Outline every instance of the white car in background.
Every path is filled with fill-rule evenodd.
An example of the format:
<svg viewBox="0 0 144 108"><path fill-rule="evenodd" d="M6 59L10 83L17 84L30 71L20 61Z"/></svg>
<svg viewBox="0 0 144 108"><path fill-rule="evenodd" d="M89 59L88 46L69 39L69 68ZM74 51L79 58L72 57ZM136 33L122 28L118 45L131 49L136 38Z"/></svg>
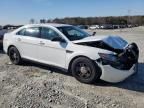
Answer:
<svg viewBox="0 0 144 108"><path fill-rule="evenodd" d="M74 77L78 80L83 83L92 83L99 79L110 82L114 83L122 81L128 77L136 72L136 65L138 61L139 51L137 46L135 43L129 44L126 41L119 37L111 36L91 36L87 33L78 28L70 25L62 24L37 24L33 25L27 25L20 28L10 33L4 34L4 40L3 47L4 45L4 50L8 55L13 64L19 65L25 59L33 61L40 63L47 64L63 68L71 72Z"/></svg>
<svg viewBox="0 0 144 108"><path fill-rule="evenodd" d="M101 27L98 25L93 25L88 28L92 30L98 29Z"/></svg>

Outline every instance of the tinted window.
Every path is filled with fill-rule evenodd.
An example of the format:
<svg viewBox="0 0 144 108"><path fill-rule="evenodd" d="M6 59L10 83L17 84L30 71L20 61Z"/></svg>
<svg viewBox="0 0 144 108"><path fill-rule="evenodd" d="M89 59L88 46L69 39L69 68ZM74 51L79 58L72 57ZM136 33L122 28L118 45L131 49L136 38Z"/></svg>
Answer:
<svg viewBox="0 0 144 108"><path fill-rule="evenodd" d="M17 34L18 35L24 35L25 31L25 29L20 30Z"/></svg>
<svg viewBox="0 0 144 108"><path fill-rule="evenodd" d="M27 36L35 37L39 37L40 33L40 32L39 28L28 28L24 30L26 31L25 32L24 35Z"/></svg>
<svg viewBox="0 0 144 108"><path fill-rule="evenodd" d="M53 30L49 28L43 27L41 29L41 38L51 40L54 38L59 36L59 34Z"/></svg>
<svg viewBox="0 0 144 108"><path fill-rule="evenodd" d="M25 36L38 37L40 36L40 29L37 27L30 27L32 28L27 28L22 30L17 33L19 35Z"/></svg>

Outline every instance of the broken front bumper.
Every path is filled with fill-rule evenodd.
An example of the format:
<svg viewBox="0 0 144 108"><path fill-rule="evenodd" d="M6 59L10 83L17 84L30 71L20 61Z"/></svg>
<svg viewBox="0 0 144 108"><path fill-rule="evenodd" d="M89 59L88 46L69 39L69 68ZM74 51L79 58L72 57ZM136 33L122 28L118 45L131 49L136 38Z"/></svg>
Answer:
<svg viewBox="0 0 144 108"><path fill-rule="evenodd" d="M111 82L114 83L120 82L124 80L128 77L137 72L137 68L138 64L137 64L139 56L139 51L138 46L134 43L131 44L129 44L123 51L123 52L116 54L118 55L102 54L100 52L99 56L100 54L100 59L97 59L97 65L98 63L101 68L102 72L102 73L101 77L99 78L105 81Z"/></svg>
<svg viewBox="0 0 144 108"><path fill-rule="evenodd" d="M112 67L109 65L98 65L100 66L102 70L102 74L100 78L102 80L113 83L117 83L123 81L124 80L138 71L138 64L137 63L133 65L130 70L122 70L116 69Z"/></svg>

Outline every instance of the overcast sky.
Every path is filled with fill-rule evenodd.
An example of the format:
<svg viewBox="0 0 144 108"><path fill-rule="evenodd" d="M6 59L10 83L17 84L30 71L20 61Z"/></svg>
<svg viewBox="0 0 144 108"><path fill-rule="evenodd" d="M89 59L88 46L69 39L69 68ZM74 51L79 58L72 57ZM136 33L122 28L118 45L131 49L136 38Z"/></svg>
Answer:
<svg viewBox="0 0 144 108"><path fill-rule="evenodd" d="M44 18L48 19L50 18L54 18L59 17L57 18L70 17L75 17L79 16L83 17L96 16L122 16L130 14L131 15L144 15L144 0L0 0L0 25L9 24L24 24L28 23L31 18L33 18L39 21L39 19Z"/></svg>

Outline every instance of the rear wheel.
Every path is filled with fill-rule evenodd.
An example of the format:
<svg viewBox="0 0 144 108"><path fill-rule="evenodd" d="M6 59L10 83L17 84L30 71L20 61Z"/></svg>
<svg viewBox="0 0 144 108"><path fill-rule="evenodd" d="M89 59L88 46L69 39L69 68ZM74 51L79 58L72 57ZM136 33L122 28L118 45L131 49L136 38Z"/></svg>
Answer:
<svg viewBox="0 0 144 108"><path fill-rule="evenodd" d="M10 59L13 64L17 65L21 64L22 60L19 52L17 49L18 48L12 47L10 47L8 53Z"/></svg>
<svg viewBox="0 0 144 108"><path fill-rule="evenodd" d="M100 68L95 64L94 65L93 61L85 57L80 57L76 59L75 59L72 64L71 69L73 76L79 81L83 83L87 83L88 84L92 83L100 78L101 74Z"/></svg>

